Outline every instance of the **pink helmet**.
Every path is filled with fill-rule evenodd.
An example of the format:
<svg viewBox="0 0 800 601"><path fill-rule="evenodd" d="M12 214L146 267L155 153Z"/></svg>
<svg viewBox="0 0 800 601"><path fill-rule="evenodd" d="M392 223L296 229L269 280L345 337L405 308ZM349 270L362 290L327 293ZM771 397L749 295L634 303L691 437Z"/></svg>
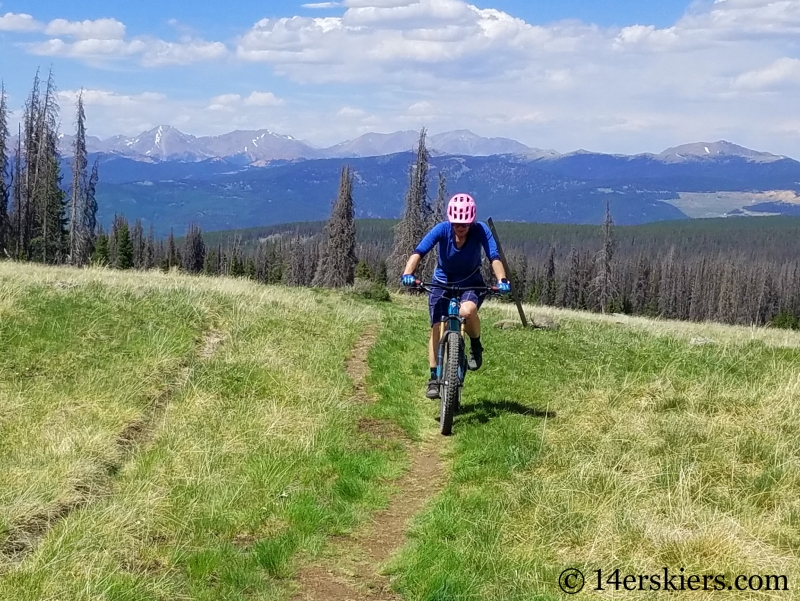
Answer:
<svg viewBox="0 0 800 601"><path fill-rule="evenodd" d="M453 196L449 201L447 209L447 215L450 223L459 224L470 224L474 222L476 215L476 204L473 198L467 194L461 193Z"/></svg>

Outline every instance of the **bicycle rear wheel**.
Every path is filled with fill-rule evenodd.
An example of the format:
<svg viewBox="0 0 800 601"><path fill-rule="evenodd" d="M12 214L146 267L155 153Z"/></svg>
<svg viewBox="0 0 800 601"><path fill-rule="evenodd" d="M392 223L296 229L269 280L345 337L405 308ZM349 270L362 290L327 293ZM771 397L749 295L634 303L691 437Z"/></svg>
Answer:
<svg viewBox="0 0 800 601"><path fill-rule="evenodd" d="M460 403L461 383L459 375L459 362L462 352L463 341L458 332L447 332L445 340L442 359L443 381L440 394L441 400L440 430L442 435L447 436L451 434L454 415Z"/></svg>

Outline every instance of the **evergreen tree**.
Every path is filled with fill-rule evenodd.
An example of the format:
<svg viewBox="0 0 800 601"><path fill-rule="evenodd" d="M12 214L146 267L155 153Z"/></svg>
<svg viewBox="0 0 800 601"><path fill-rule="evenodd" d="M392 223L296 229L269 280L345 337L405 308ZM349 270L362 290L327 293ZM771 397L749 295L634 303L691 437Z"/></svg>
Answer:
<svg viewBox="0 0 800 601"><path fill-rule="evenodd" d="M551 245L545 272L545 279L539 298L539 302L544 305L552 305L556 304L556 281L555 258L555 249Z"/></svg>
<svg viewBox="0 0 800 601"><path fill-rule="evenodd" d="M381 260L378 266L378 269L376 277L376 282L383 284L384 286L388 284L387 263L385 260Z"/></svg>
<svg viewBox="0 0 800 601"><path fill-rule="evenodd" d="M171 227L168 239L168 246L166 258L167 268L170 269L174 266L179 265L176 246L175 242L173 230Z"/></svg>
<svg viewBox="0 0 800 601"><path fill-rule="evenodd" d="M9 245L12 249L12 256L16 258L22 258L23 249L22 242L23 210L23 196L22 161L22 144L21 123L18 129L18 139L17 150L15 155L12 179L12 188L13 210L9 215L10 232L9 237Z"/></svg>
<svg viewBox="0 0 800 601"><path fill-rule="evenodd" d="M203 270L204 275L211 276L218 275L217 268L218 262L217 251L214 249L210 249L205 255L204 259Z"/></svg>
<svg viewBox="0 0 800 601"><path fill-rule="evenodd" d="M63 260L68 242L66 226L67 222L65 195L61 188L60 157L58 151L58 120L59 108L57 103L54 76L50 71L43 98L36 104L38 111L32 115L34 132L33 139L34 146L26 156L33 156L34 162L32 166L26 160L26 171L33 169L30 200L32 207L32 220L30 234L30 258L38 258L45 263L57 263Z"/></svg>
<svg viewBox="0 0 800 601"><path fill-rule="evenodd" d="M10 191L8 185L8 179L9 175L8 170L9 163L8 158L7 144L9 136L8 121L7 99L3 82L0 82L0 259L8 254L7 248L10 241L10 235L11 231L8 212Z"/></svg>
<svg viewBox="0 0 800 601"><path fill-rule="evenodd" d="M363 280L373 280L374 276L372 271L366 261L362 259L358 263L355 270L355 278Z"/></svg>
<svg viewBox="0 0 800 601"><path fill-rule="evenodd" d="M92 258L92 263L99 265L110 265L109 244L109 238L101 229L97 236L96 242Z"/></svg>
<svg viewBox="0 0 800 601"><path fill-rule="evenodd" d="M246 261L243 275L249 279L256 279L257 270L255 262L251 256ZM264 283L270 283L268 280Z"/></svg>
<svg viewBox="0 0 800 601"><path fill-rule="evenodd" d="M333 207L331 217L326 227L323 255L314 278L314 285L326 287L340 287L354 283L356 260L355 251L355 237L354 206L352 197L353 175L348 165L342 168L338 198Z"/></svg>
<svg viewBox="0 0 800 601"><path fill-rule="evenodd" d="M156 266L155 253L155 247L153 226L151 223L145 245L143 268L146 269L151 269Z"/></svg>
<svg viewBox="0 0 800 601"><path fill-rule="evenodd" d="M184 249L182 255L182 265L185 270L190 273L199 273L203 270L206 252L204 243L199 225L192 224L187 232L184 241Z"/></svg>
<svg viewBox="0 0 800 601"><path fill-rule="evenodd" d="M146 242L141 219L136 219L130 233L131 242L133 250L133 267L136 269L143 269L145 260L145 250Z"/></svg>
<svg viewBox="0 0 800 601"><path fill-rule="evenodd" d="M81 91L78 97L77 103L76 134L74 144L73 167L73 173L69 230L69 253L71 265L83 265L88 261L93 241L93 231L89 230L88 215L89 209L87 205L89 189L89 178L87 172L88 162L85 135L85 115Z"/></svg>
<svg viewBox="0 0 800 601"><path fill-rule="evenodd" d="M306 284L306 252L298 234L292 241L290 248L288 266L286 277L286 284L290 286L302 286Z"/></svg>
<svg viewBox="0 0 800 601"><path fill-rule="evenodd" d="M616 292L612 274L612 263L614 248L614 244L612 228L613 222L611 217L609 200L606 200L606 212L603 227L603 246L596 258L597 275L594 280L593 285L593 291L599 308L602 313L606 313L614 300L615 292Z"/></svg>
<svg viewBox="0 0 800 601"><path fill-rule="evenodd" d="M238 251L234 251L234 254L230 257L229 262L230 267L229 270L229 275L232 277L241 277L245 275L245 268L244 264L239 256Z"/></svg>
<svg viewBox="0 0 800 601"><path fill-rule="evenodd" d="M403 214L399 223L395 226L393 248L387 260L387 270L390 281L398 282L408 258L416 246L426 233L430 224L432 211L427 195L427 177L429 156L426 146L426 131L423 127L420 134L415 164L409 168L409 186L406 196ZM424 277L428 270L427 266L431 257L426 257L425 262L419 266L419 274Z"/></svg>
<svg viewBox="0 0 800 601"><path fill-rule="evenodd" d="M115 266L117 269L126 270L133 267L133 261L134 251L130 236L130 230L127 220L122 218L116 233L117 243L117 252Z"/></svg>
<svg viewBox="0 0 800 601"><path fill-rule="evenodd" d="M578 250L573 246L570 251L567 261L568 265L567 272L562 292L561 305L568 308L578 308L580 303L581 287L581 267Z"/></svg>
<svg viewBox="0 0 800 601"><path fill-rule="evenodd" d="M438 174L438 180L437 197L434 203L432 225L442 222L446 220L446 209L448 201L446 186L446 177L444 172L441 169Z"/></svg>

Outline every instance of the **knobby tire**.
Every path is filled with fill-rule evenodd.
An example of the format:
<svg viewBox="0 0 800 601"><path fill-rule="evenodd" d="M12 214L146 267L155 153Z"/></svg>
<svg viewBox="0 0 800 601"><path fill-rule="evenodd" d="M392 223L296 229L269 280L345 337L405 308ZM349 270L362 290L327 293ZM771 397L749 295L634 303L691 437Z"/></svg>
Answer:
<svg viewBox="0 0 800 601"><path fill-rule="evenodd" d="M458 332L447 332L444 346L443 361L443 382L440 394L441 398L440 427L441 434L447 436L451 434L454 415L457 410L460 401L461 383L459 377L459 362L462 352L463 341Z"/></svg>

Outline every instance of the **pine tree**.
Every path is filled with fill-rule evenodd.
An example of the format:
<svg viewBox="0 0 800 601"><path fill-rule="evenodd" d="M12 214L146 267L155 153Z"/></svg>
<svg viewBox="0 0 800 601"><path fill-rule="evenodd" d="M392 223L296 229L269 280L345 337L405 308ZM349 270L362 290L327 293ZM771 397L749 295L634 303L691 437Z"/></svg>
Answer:
<svg viewBox="0 0 800 601"><path fill-rule="evenodd" d="M211 276L218 275L217 269L218 259L216 250L212 249L205 254L203 267L203 271L204 275Z"/></svg>
<svg viewBox="0 0 800 601"><path fill-rule="evenodd" d="M581 265L578 250L573 246L570 251L567 261L568 267L562 294L562 306L569 308L578 308L580 304L581 288Z"/></svg>
<svg viewBox="0 0 800 601"><path fill-rule="evenodd" d="M168 248L166 257L167 268L170 269L174 266L179 265L176 246L175 242L173 230L171 227L168 239Z"/></svg>
<svg viewBox="0 0 800 601"><path fill-rule="evenodd" d="M8 159L7 142L9 137L8 122L7 100L3 81L0 84L0 259L8 254L7 248L10 241L10 228L8 208L9 208L9 189L7 183L9 175L8 170L9 163Z"/></svg>
<svg viewBox="0 0 800 601"><path fill-rule="evenodd" d="M149 228L148 236L145 244L145 248L143 266L144 269L150 269L154 268L156 264L155 254L154 231L152 223Z"/></svg>
<svg viewBox="0 0 800 601"><path fill-rule="evenodd" d="M99 265L110 265L109 244L109 238L101 229L97 236L94 251L92 257L92 263Z"/></svg>
<svg viewBox="0 0 800 601"><path fill-rule="evenodd" d="M145 250L146 242L141 219L136 219L130 233L130 235L133 251L133 267L136 269L143 269L145 260Z"/></svg>
<svg viewBox="0 0 800 601"><path fill-rule="evenodd" d="M133 267L133 259L134 251L130 236L130 230L127 220L122 219L117 234L117 248L116 267L122 270L126 270Z"/></svg>
<svg viewBox="0 0 800 601"><path fill-rule="evenodd" d="M34 151L33 178L31 190L33 213L30 244L32 258L40 258L43 263L58 263L63 260L68 242L66 226L67 222L65 195L61 189L60 157L58 151L58 121L59 109L56 99L56 88L53 74L50 70L43 98L37 105L40 109L33 115L34 123ZM31 165L26 162L26 170L30 171Z"/></svg>
<svg viewBox="0 0 800 601"><path fill-rule="evenodd" d="M290 286L301 286L305 285L306 260L306 254L305 249L298 234L292 241L290 247L288 266L286 277L286 284Z"/></svg>
<svg viewBox="0 0 800 601"><path fill-rule="evenodd" d="M393 248L387 262L387 270L390 281L398 283L408 257L413 253L416 246L426 233L431 221L432 210L427 195L427 177L429 156L426 146L426 131L423 127L420 134L415 164L409 168L409 187L406 195L403 215L399 223L395 226ZM419 266L419 274L424 276L429 271L428 266L430 257L426 257L425 263Z"/></svg>
<svg viewBox="0 0 800 601"><path fill-rule="evenodd" d="M21 230L22 226L23 202L22 157L22 146L21 123L18 129L18 139L17 150L15 155L12 179L12 203L13 211L10 212L9 217L10 232L9 237L9 245L12 249L12 256L16 258L22 258L22 237Z"/></svg>
<svg viewBox="0 0 800 601"><path fill-rule="evenodd" d="M374 280L374 274L365 260L361 259L358 263L355 270L355 278L363 280Z"/></svg>
<svg viewBox="0 0 800 601"><path fill-rule="evenodd" d="M331 217L325 229L325 236L323 256L314 278L314 285L333 288L353 284L357 259L355 253L355 232L354 209L352 194L353 176L348 165L342 168L338 198L333 207Z"/></svg>
<svg viewBox="0 0 800 601"><path fill-rule="evenodd" d="M554 305L556 302L556 288L555 255L555 249L551 246L549 251L547 263L545 271L545 279L539 298L539 302L543 305Z"/></svg>
<svg viewBox="0 0 800 601"><path fill-rule="evenodd" d="M188 273L200 273L203 269L206 251L201 231L199 225L192 224L187 232L184 242L184 249L182 255L182 266Z"/></svg>
<svg viewBox="0 0 800 601"><path fill-rule="evenodd" d="M232 277L240 277L245 275L245 267L242 261L239 256L238 251L234 251L234 254L230 257L229 262L230 266L229 271L229 275Z"/></svg>
<svg viewBox="0 0 800 601"><path fill-rule="evenodd" d="M650 263L643 254L639 259L637 265L637 277L633 294L632 309L635 314L642 314L646 312L650 298L650 282L651 274Z"/></svg>
<svg viewBox="0 0 800 601"><path fill-rule="evenodd" d="M74 265L83 265L88 261L93 241L93 233L92 220L89 216L89 177L87 173L88 162L85 135L85 115L81 91L78 97L77 103L76 134L74 143L73 172L69 234L69 250L70 262Z"/></svg>
<svg viewBox="0 0 800 601"><path fill-rule="evenodd" d="M614 299L616 291L613 279L612 268L612 262L614 250L614 244L612 228L613 222L611 217L609 200L606 200L606 212L603 227L603 247L596 257L595 263L597 268L597 275L593 282L593 292L600 310L602 313L606 313L609 309Z"/></svg>
<svg viewBox="0 0 800 601"><path fill-rule="evenodd" d="M446 217L447 196L446 183L446 177L444 172L441 169L438 174L438 181L437 196L433 208L432 226L438 223L445 221Z"/></svg>

